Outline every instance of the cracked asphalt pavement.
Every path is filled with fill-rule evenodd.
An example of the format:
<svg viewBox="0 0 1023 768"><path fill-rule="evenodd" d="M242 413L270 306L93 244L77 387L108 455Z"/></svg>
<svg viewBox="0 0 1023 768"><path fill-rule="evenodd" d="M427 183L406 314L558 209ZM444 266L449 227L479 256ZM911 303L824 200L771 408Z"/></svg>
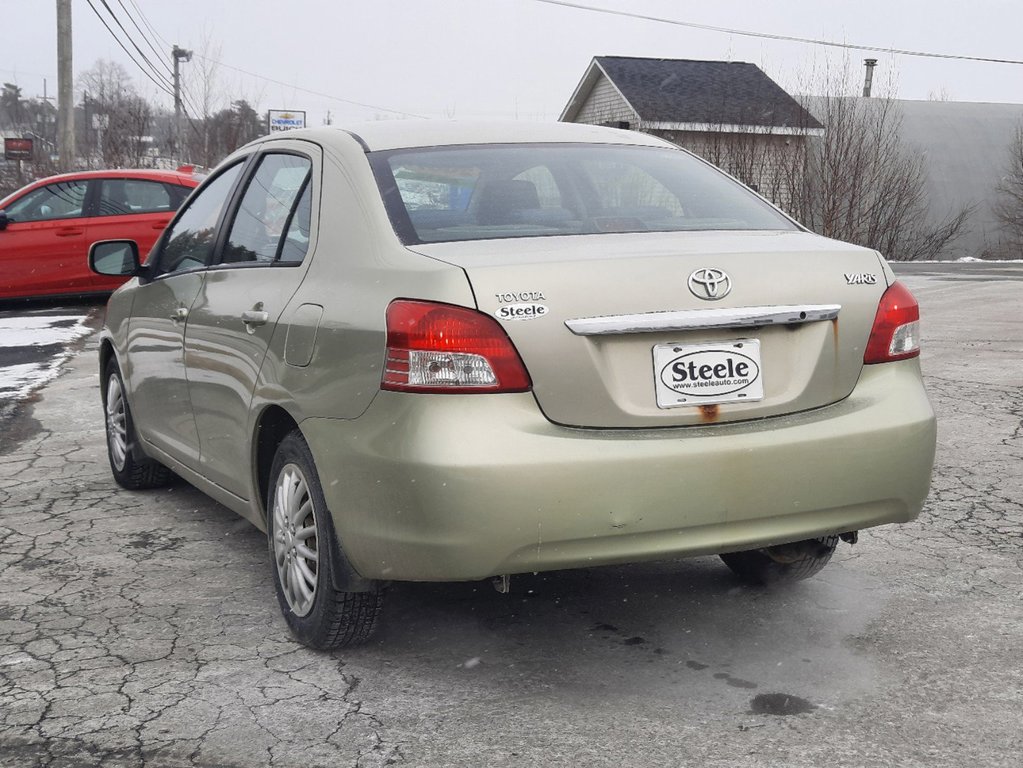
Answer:
<svg viewBox="0 0 1023 768"><path fill-rule="evenodd" d="M332 654L312 652L292 641L276 605L264 537L247 523L183 483L159 491L131 493L114 486L105 457L94 340L66 364L66 371L4 424L0 440L0 766L225 766L728 766L1020 766L1023 744L1023 335L1019 320L1023 282L1011 275L985 279L931 270L906 276L924 312L924 371L939 420L939 445L932 494L919 521L864 531L856 547L841 545L831 565L811 581L767 591L741 587L715 557L513 578L511 595L499 595L487 584L399 584L388 590L380 635L368 646Z"/></svg>

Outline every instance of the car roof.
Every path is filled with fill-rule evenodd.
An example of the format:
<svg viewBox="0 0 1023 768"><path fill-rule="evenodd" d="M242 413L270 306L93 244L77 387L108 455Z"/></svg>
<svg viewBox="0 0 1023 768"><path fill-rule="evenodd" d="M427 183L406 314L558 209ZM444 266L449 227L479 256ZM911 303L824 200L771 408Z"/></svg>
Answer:
<svg viewBox="0 0 1023 768"><path fill-rule="evenodd" d="M183 183L195 186L201 180L189 173L185 173L174 170L148 169L100 169L98 170L77 171L57 175L39 180L46 183L58 180L86 179L99 178L134 178L167 181L173 183Z"/></svg>
<svg viewBox="0 0 1023 768"><path fill-rule="evenodd" d="M24 187L18 192L29 188L61 181L84 180L99 178L130 178L161 181L194 187L198 185L201 179L189 173L184 173L177 171L154 169L102 169L98 170L75 171L43 178L32 182Z"/></svg>
<svg viewBox="0 0 1023 768"><path fill-rule="evenodd" d="M503 121L391 120L378 121L290 131L273 135L267 139L305 139L328 144L336 142L345 134L355 137L368 151L469 144L568 143L619 144L675 148L671 144L655 137L637 132L584 124L551 122Z"/></svg>
<svg viewBox="0 0 1023 768"><path fill-rule="evenodd" d="M20 188L0 199L0 209L29 191L55 182L85 180L100 178L139 179L171 183L181 186L196 187L201 182L202 177L187 173L176 171L153 169L106 169L69 172L39 179Z"/></svg>

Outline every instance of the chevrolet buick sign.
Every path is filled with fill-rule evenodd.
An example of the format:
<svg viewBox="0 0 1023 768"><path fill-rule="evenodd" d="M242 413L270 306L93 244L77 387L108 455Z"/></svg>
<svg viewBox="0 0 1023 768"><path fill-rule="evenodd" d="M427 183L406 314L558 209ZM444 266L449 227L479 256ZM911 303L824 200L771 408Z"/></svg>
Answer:
<svg viewBox="0 0 1023 768"><path fill-rule="evenodd" d="M306 115L305 111L282 110L268 110L268 129L269 133L279 132L306 127Z"/></svg>

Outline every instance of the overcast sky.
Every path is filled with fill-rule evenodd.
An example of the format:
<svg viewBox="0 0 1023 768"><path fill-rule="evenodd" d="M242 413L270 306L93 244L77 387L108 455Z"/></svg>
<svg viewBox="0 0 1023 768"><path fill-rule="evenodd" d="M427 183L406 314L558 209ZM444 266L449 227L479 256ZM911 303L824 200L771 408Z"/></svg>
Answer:
<svg viewBox="0 0 1023 768"><path fill-rule="evenodd" d="M862 83L862 59L869 55L880 59L874 81L902 98L1023 103L1023 66L894 55L753 38L597 13L527 0L105 0L143 49L155 58L126 15L130 9L168 62L171 43L222 61L217 77L224 104L231 98L246 98L260 108L305 109L310 125L322 123L329 109L337 122L407 114L427 117L557 119L593 55L617 55L754 62L789 91L801 92L827 68L840 69L843 59L851 62L857 87ZM954 55L1023 60L1023 3L1018 0L806 0L686 2L682 0L576 0L580 4L746 31ZM56 0L0 0L0 80L16 82L29 97L56 91ZM75 78L102 57L125 64L143 94L170 106L172 101L143 76L102 25L86 0L73 0ZM181 66L194 77L195 60ZM150 34L136 6L157 34ZM91 0L102 11L104 0Z"/></svg>

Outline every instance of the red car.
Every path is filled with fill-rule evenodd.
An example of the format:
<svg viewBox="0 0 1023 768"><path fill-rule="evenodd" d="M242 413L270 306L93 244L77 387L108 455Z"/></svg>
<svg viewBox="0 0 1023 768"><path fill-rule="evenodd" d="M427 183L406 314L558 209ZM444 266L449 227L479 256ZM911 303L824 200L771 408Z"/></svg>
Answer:
<svg viewBox="0 0 1023 768"><path fill-rule="evenodd" d="M125 281L123 277L104 277L91 272L88 265L88 249L93 242L110 239L131 239L137 242L142 253L147 253L182 202L201 179L182 169L178 171L142 170L115 170L76 172L39 180L0 200L0 299L108 293Z"/></svg>

